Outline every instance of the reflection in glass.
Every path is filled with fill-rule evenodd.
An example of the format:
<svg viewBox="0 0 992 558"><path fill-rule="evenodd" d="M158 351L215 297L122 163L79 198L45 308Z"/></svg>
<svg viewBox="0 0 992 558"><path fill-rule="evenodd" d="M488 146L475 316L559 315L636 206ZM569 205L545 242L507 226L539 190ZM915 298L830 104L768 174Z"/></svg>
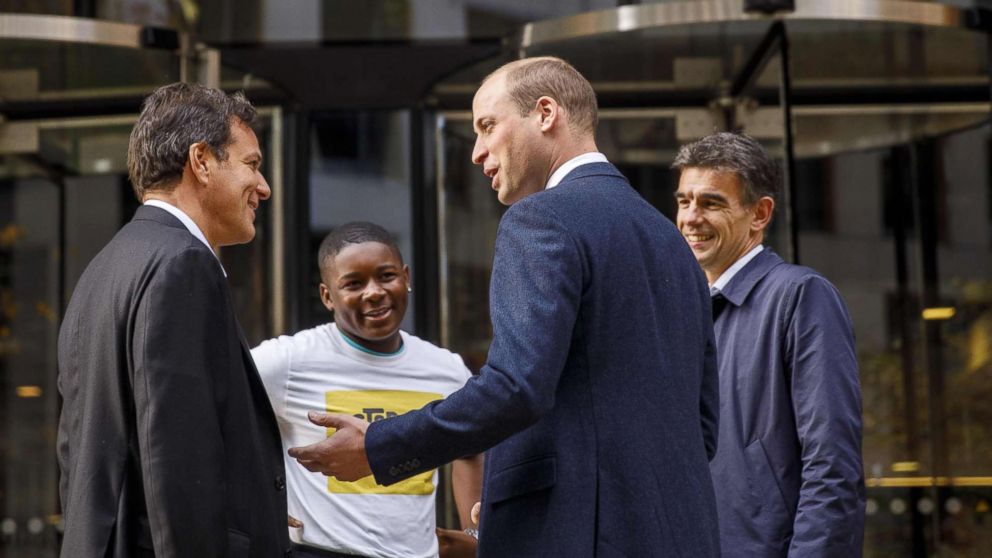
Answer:
<svg viewBox="0 0 992 558"><path fill-rule="evenodd" d="M54 444L57 421L57 404L55 379L57 332L59 319L61 278L58 259L60 247L61 224L58 212L51 209L59 207L59 186L43 176L12 178L4 172L16 165L12 157L0 156L0 402L0 463L4 464L0 472L0 555L8 548L16 556L53 556L56 548L58 509Z"/></svg>
<svg viewBox="0 0 992 558"><path fill-rule="evenodd" d="M301 296L306 302L302 327L311 327L330 321L330 315L319 299L318 288L320 281L316 252L325 235L335 227L350 221L370 221L381 225L395 237L407 264L413 266L413 236L411 216L410 116L408 111L363 111L327 114L314 119L311 129L311 155L309 189L309 250L299 258L308 271L308 291ZM413 333L417 288L415 284L406 315L401 325L403 330Z"/></svg>

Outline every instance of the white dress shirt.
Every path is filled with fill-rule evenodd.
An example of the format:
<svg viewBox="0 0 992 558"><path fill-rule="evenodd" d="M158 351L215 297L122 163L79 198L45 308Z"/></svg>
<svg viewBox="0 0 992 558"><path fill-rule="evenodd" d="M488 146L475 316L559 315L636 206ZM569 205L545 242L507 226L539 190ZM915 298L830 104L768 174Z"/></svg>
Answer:
<svg viewBox="0 0 992 558"><path fill-rule="evenodd" d="M592 163L604 163L608 162L607 158L602 153L596 152L588 152L571 159L562 165L552 174L547 183L545 189L551 189L558 185L567 174L579 166Z"/></svg>
<svg viewBox="0 0 992 558"><path fill-rule="evenodd" d="M162 209L168 212L174 216L188 229L191 234L202 242L211 252L217 260L225 277L227 277L226 271L199 227L187 214L180 209L164 201L152 199L144 202L144 205L154 206Z"/></svg>
<svg viewBox="0 0 992 558"><path fill-rule="evenodd" d="M711 295L716 293L722 291L735 275L742 269L759 253L763 250L763 245L759 244L739 259L724 272L710 287Z"/></svg>

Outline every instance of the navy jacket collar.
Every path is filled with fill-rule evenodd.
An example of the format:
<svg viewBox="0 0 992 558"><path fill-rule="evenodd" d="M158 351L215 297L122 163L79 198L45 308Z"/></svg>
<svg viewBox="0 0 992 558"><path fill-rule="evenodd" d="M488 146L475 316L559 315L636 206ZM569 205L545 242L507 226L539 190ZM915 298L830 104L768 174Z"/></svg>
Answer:
<svg viewBox="0 0 992 558"><path fill-rule="evenodd" d="M626 179L615 166L610 163L596 162L598 163L590 163L578 166L570 172L563 178L558 187L570 181L593 176L611 176L620 178L626 181Z"/></svg>
<svg viewBox="0 0 992 558"><path fill-rule="evenodd" d="M721 293L728 301L738 307L742 305L758 282L774 268L785 262L773 250L766 246L763 250L756 255L750 262L733 277Z"/></svg>

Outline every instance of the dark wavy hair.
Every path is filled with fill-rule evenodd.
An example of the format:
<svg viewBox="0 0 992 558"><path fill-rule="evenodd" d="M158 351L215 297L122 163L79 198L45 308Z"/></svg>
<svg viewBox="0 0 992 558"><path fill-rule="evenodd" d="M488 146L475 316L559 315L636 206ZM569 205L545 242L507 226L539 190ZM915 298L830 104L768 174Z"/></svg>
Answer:
<svg viewBox="0 0 992 558"><path fill-rule="evenodd" d="M242 92L228 94L220 90L189 83L175 83L157 89L144 100L140 115L131 133L127 155L129 176L137 198L142 201L146 192L154 190L169 191L178 183L188 158L190 145L203 141L222 162L227 158L226 148L231 144L231 125L238 122L250 127L257 112Z"/></svg>
<svg viewBox="0 0 992 558"><path fill-rule="evenodd" d="M742 202L749 206L766 196L776 200L780 181L778 165L758 142L746 134L740 133L720 132L681 147L671 167L680 170L687 168L699 168L736 173L743 187Z"/></svg>

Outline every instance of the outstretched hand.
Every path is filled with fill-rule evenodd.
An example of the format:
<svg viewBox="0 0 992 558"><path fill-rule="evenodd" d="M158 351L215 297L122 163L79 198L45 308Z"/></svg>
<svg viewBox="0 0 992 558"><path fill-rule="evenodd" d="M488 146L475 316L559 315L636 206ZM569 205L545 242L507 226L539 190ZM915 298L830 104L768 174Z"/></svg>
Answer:
<svg viewBox="0 0 992 558"><path fill-rule="evenodd" d="M364 440L368 422L348 414L330 414L311 411L308 416L311 422L317 425L337 429L331 436L317 443L306 446L289 448L288 454L296 459L303 467L312 472L319 472L342 481L355 481L372 474L366 455Z"/></svg>

